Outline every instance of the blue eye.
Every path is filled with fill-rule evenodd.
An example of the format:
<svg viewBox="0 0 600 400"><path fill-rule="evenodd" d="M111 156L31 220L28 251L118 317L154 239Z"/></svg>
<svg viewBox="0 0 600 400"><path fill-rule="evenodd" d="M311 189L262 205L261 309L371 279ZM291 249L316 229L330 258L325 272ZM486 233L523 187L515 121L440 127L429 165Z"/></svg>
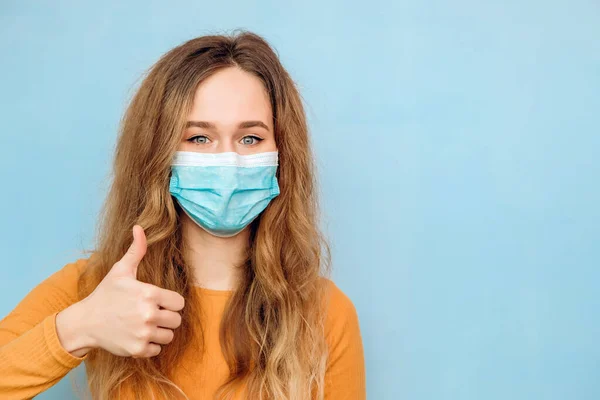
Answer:
<svg viewBox="0 0 600 400"><path fill-rule="evenodd" d="M197 144L205 144L209 142L208 137L201 135L197 135L199 136L195 136L187 140L190 142Z"/></svg>
<svg viewBox="0 0 600 400"><path fill-rule="evenodd" d="M263 140L263 139L256 136L250 135L243 138L242 137L241 143L245 145L253 145L257 144L261 141Z"/></svg>

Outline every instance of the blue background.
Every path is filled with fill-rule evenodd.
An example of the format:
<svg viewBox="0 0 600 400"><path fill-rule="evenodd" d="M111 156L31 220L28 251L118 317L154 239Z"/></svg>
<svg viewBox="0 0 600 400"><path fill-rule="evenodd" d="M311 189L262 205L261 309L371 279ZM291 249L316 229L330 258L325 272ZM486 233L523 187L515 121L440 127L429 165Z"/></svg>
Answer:
<svg viewBox="0 0 600 400"><path fill-rule="evenodd" d="M141 74L163 53L191 37L240 28L252 29L270 41L303 92L318 158L326 230L332 241L336 283L351 297L359 313L366 355L369 399L600 399L600 244L600 4L596 1L368 1L241 2L161 1L96 2L11 0L0 4L0 119L1 245L0 316L5 316L32 287L91 246L97 214L104 197L118 122ZM39 399L71 399L70 381L66 378Z"/></svg>

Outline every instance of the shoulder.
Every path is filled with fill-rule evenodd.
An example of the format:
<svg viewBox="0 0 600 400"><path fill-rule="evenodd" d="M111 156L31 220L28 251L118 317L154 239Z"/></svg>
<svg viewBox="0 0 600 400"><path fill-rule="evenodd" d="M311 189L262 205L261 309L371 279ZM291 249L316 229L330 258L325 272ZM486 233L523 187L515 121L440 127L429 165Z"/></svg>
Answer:
<svg viewBox="0 0 600 400"><path fill-rule="evenodd" d="M30 309L43 308L51 305L52 311L64 308L73 303L79 301L78 292L79 278L86 268L90 258L80 258L61 267L41 282L36 285L21 302L20 305Z"/></svg>
<svg viewBox="0 0 600 400"><path fill-rule="evenodd" d="M90 258L81 258L64 265L41 282L36 285L23 300L24 303L37 304L43 299L43 302L50 301L58 308L63 308L75 302L79 301L78 292L79 278L86 268Z"/></svg>
<svg viewBox="0 0 600 400"><path fill-rule="evenodd" d="M67 264L36 285L0 323L0 340L4 338L17 336L41 322L46 317L65 308L78 301L78 283L80 275L86 267L88 259L82 258Z"/></svg>
<svg viewBox="0 0 600 400"><path fill-rule="evenodd" d="M57 283L61 281L70 281L78 279L79 277L85 270L90 261L90 257L83 257L66 264L50 276L48 279L49 280Z"/></svg>
<svg viewBox="0 0 600 400"><path fill-rule="evenodd" d="M364 358L362 338L357 311L349 296L340 289L333 281L323 278L328 292L325 297L326 305L325 338L328 349L326 383L326 393L340 395L345 398L364 398L365 388Z"/></svg>
<svg viewBox="0 0 600 400"><path fill-rule="evenodd" d="M324 296L326 315L325 326L325 331L328 338L332 339L350 331L357 331L359 328L358 315L354 304L347 294L340 289L332 280L322 277L322 281L325 287L325 296Z"/></svg>
<svg viewBox="0 0 600 400"><path fill-rule="evenodd" d="M69 297L71 297L75 300L77 296L77 290L79 278L86 268L89 262L90 258L80 258L72 262L65 265L48 277L48 278L38 285L36 289L42 289L57 290L62 292Z"/></svg>

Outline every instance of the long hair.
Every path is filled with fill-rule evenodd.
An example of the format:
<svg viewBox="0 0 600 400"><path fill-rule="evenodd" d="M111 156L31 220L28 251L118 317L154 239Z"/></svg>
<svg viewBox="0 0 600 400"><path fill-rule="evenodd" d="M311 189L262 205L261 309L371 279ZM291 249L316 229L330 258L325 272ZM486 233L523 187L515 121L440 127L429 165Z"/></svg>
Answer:
<svg viewBox="0 0 600 400"><path fill-rule="evenodd" d="M193 287L192 270L184 258L180 216L181 210L171 197L168 188L171 160L180 142L197 86L219 69L237 67L259 78L270 98L273 113L276 144L279 152L278 180L281 192L251 226L250 245L240 284L228 302L220 327L221 348L230 370L229 377L214 396L220 399L231 398L242 384L249 399L277 399L302 400L323 398L327 350L324 334L325 277L330 274L329 249L319 229L315 176L305 113L300 95L294 82L281 64L276 53L264 39L251 32L242 31L227 35L207 35L190 40L164 54L148 71L123 116L114 161L111 187L100 219L96 249L79 281L79 296L84 299L94 289L126 251L132 240L131 227L139 223L145 230L149 248L138 269L138 279L179 293L186 298L186 306L182 312L182 322L172 342L155 358L121 358L101 349L91 350L86 361L89 388L94 399L105 400L116 398L126 386L140 399L163 398L187 398L171 379L173 372L194 337L202 337L198 299Z"/></svg>

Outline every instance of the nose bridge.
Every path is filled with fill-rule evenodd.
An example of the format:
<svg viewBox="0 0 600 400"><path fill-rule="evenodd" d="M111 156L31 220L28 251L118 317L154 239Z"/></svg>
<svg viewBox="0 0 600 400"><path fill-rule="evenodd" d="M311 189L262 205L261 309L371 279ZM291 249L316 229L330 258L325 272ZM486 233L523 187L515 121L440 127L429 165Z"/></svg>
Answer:
<svg viewBox="0 0 600 400"><path fill-rule="evenodd" d="M219 141L219 145L217 147L217 151L220 152L235 152L235 147L230 137L224 137Z"/></svg>
<svg viewBox="0 0 600 400"><path fill-rule="evenodd" d="M236 147L234 141L234 128L228 125L224 125L220 133L218 142L217 151L220 152L236 152Z"/></svg>

